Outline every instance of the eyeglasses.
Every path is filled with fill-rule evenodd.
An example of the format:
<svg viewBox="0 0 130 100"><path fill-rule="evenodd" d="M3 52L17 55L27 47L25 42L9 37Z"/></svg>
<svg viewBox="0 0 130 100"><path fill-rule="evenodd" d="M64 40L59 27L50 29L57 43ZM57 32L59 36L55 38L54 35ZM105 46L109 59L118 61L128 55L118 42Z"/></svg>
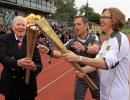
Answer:
<svg viewBox="0 0 130 100"><path fill-rule="evenodd" d="M101 16L100 19L112 19L112 17L108 16Z"/></svg>

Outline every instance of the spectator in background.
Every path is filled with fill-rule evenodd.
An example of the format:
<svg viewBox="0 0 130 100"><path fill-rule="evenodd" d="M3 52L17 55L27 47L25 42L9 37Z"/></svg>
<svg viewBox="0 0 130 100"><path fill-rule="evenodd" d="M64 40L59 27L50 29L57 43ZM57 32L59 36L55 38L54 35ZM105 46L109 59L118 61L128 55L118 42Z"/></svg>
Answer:
<svg viewBox="0 0 130 100"><path fill-rule="evenodd" d="M100 34L97 30L96 36L98 37L99 41L99 42L101 45Z"/></svg>
<svg viewBox="0 0 130 100"><path fill-rule="evenodd" d="M0 24L0 35L6 34L6 30L7 30L6 24Z"/></svg>

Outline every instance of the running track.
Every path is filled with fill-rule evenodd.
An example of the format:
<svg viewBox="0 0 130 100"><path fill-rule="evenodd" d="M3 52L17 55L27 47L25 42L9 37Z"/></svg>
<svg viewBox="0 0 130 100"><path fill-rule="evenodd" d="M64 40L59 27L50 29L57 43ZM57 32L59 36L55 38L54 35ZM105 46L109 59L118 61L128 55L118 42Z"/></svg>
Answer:
<svg viewBox="0 0 130 100"><path fill-rule="evenodd" d="M64 60L62 59L64 58L59 59L56 59L52 58L52 62L50 65L48 62L50 58L46 55L42 55L43 68L42 72L38 75L37 79L38 85L38 97L37 95L36 100L74 100L73 97L74 86L75 72L72 66ZM89 91L88 91L86 95L86 99L84 100L91 100L91 95ZM0 100L4 100L4 98L1 94L0 96ZM3 68L1 67L0 67L1 70Z"/></svg>

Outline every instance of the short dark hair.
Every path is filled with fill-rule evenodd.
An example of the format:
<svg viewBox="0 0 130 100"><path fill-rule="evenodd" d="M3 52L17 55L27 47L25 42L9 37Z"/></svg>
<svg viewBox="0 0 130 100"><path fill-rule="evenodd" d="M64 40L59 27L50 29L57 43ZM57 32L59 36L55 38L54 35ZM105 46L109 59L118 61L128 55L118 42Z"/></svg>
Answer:
<svg viewBox="0 0 130 100"><path fill-rule="evenodd" d="M112 19L113 26L113 30L118 31L119 31L124 27L125 23L125 16L119 9L111 7L112 8L105 8L102 13L102 15L105 11L109 11L111 15Z"/></svg>
<svg viewBox="0 0 130 100"><path fill-rule="evenodd" d="M84 24L88 23L88 19L84 16L75 16L74 19L81 18L83 20Z"/></svg>

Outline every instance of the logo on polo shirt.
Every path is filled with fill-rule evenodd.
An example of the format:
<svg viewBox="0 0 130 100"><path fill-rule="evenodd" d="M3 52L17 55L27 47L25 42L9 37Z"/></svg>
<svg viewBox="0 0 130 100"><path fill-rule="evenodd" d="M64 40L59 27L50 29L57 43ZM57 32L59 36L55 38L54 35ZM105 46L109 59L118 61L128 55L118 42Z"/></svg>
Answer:
<svg viewBox="0 0 130 100"><path fill-rule="evenodd" d="M88 45L88 46L92 46L93 45L91 41Z"/></svg>
<svg viewBox="0 0 130 100"><path fill-rule="evenodd" d="M109 51L111 47L112 46L108 45L107 44L106 51Z"/></svg>

